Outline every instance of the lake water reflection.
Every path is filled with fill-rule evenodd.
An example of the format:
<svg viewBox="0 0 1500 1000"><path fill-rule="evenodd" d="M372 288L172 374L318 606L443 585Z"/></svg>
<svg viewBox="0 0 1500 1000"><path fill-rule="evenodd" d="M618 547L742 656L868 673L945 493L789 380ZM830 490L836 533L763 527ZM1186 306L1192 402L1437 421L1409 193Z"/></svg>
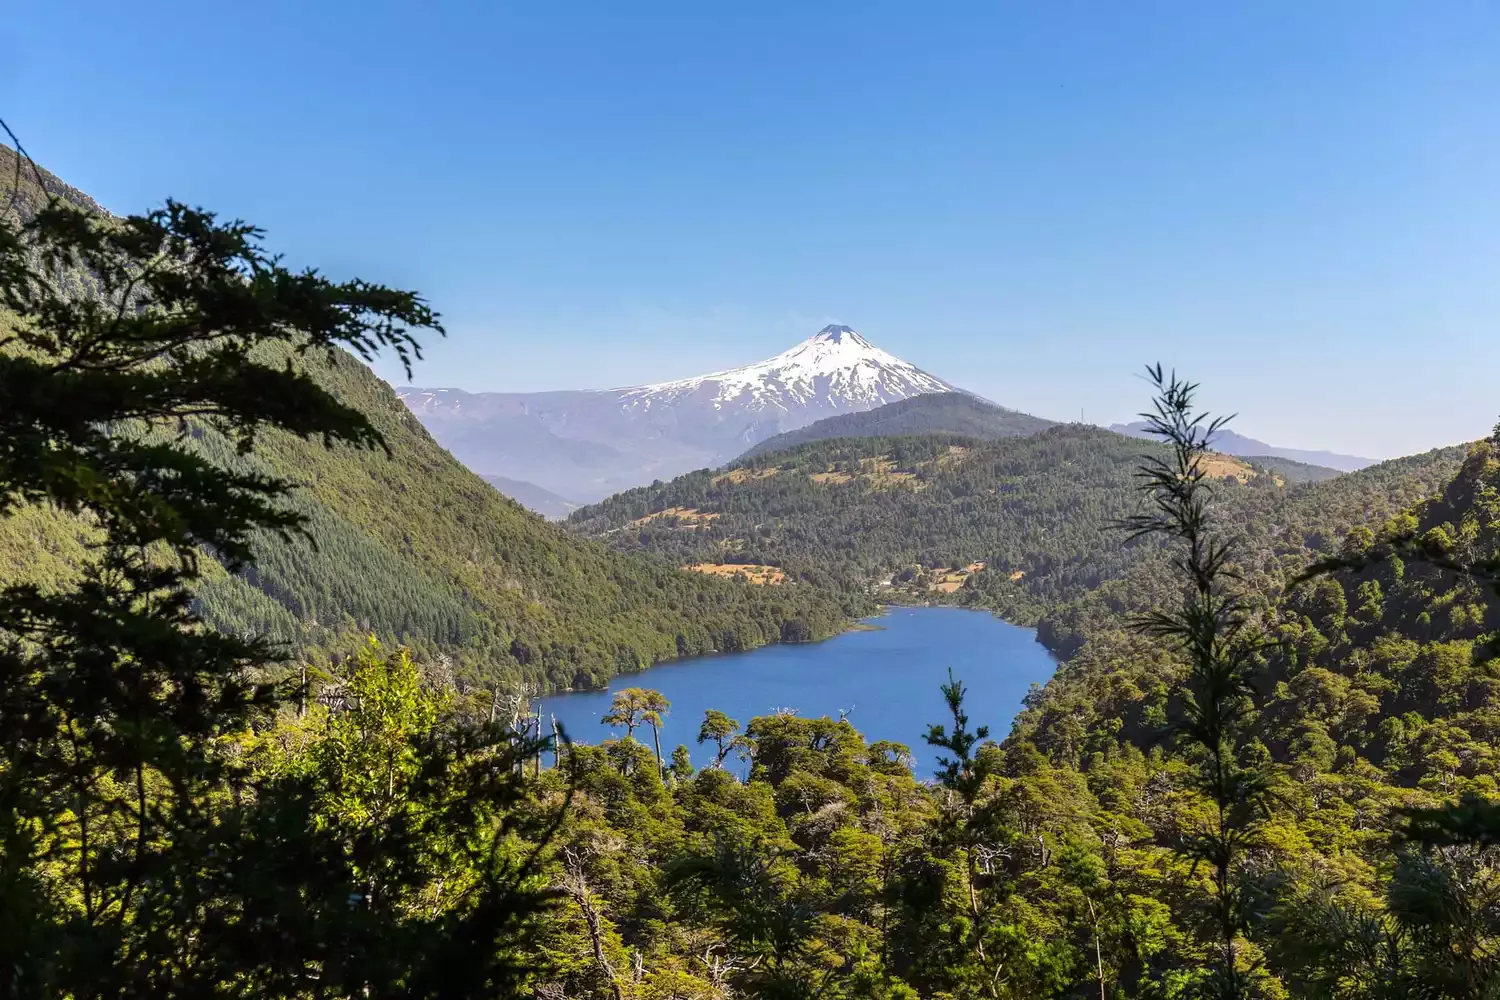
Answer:
<svg viewBox="0 0 1500 1000"><path fill-rule="evenodd" d="M688 744L696 766L712 760L707 748L694 743L705 710L716 707L744 724L752 717L791 707L801 717L837 716L842 709L869 741L888 739L909 745L916 760L918 777L930 778L937 755L922 740L930 723L948 723L940 689L950 667L967 688L966 706L972 726L989 725L993 737L1003 738L1032 683L1046 683L1056 663L1029 631L982 612L947 608L896 608L868 622L875 629L851 631L821 643L771 646L750 652L675 662L614 679L608 690L551 696L542 703L544 718L553 713L576 741L598 743L612 732L600 722L616 689L640 686L661 691L672 703L661 736L664 755L678 744Z"/></svg>

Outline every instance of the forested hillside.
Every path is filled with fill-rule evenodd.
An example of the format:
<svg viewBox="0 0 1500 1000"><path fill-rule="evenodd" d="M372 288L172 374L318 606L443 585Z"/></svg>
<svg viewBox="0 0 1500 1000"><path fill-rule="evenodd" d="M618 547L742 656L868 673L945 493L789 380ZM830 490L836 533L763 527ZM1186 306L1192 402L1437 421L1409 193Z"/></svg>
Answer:
<svg viewBox="0 0 1500 1000"><path fill-rule="evenodd" d="M1268 471L1283 478L1287 483L1320 482L1335 478L1345 473L1340 470L1274 456L1244 456L1244 460L1258 468Z"/></svg>
<svg viewBox="0 0 1500 1000"><path fill-rule="evenodd" d="M1031 434L1053 426L1053 422L1001 407L964 392L925 393L868 410L825 418L801 428L776 435L761 442L745 453L742 460L766 453L786 450L812 441L856 437L885 437L930 434L950 434L987 440Z"/></svg>
<svg viewBox="0 0 1500 1000"><path fill-rule="evenodd" d="M1030 704L1004 743L984 746L975 727L1009 720L966 718L961 701L930 738L950 756L934 787L913 780L897 744L868 744L848 722L781 715L739 722L709 712L700 739L750 763L748 782L714 766L694 774L681 753L659 774L651 749L625 732L671 706L649 692L621 692L610 718L620 738L569 751L569 767L543 772L542 787L559 792L571 776L582 793L580 822L564 831L558 871L570 914L544 931L553 966L536 974L542 996L748 995L794 997L1178 997L1309 998L1424 997L1480 1000L1497 985L1497 848L1484 846L1477 805L1450 814L1438 808L1465 795L1494 797L1500 689L1491 648L1500 620L1494 592L1478 579L1413 558L1389 558L1386 539L1411 538L1436 558L1493 565L1500 542L1500 442L1478 445L1454 477L1451 452L1414 467L1449 470L1437 497L1329 543L1352 567L1313 579L1289 593L1262 592L1250 626L1253 685L1234 747L1261 787L1255 809L1216 814L1198 779L1205 755L1184 730L1186 663L1170 644L1129 633L1122 614L1098 623L1086 646ZM1229 825L1236 839L1229 883L1238 908L1231 974L1215 946L1218 891L1194 845ZM1398 494L1396 466L1339 498L1335 517L1351 517ZM1135 606L1170 609L1185 580L1178 574Z"/></svg>
<svg viewBox="0 0 1500 1000"><path fill-rule="evenodd" d="M0 706L0 964L6 993L20 996L618 1000L1033 1000L1365 1000L1489 1000L1500 995L1500 670L1500 427L1489 440L1306 485L1206 450L1188 387L1155 371L1163 445L1150 451L1098 430L1069 426L1002 442L936 436L822 441L625 495L581 514L576 526L654 556L621 554L547 526L454 464L350 353L407 350L437 319L414 292L285 271L248 230L172 203L164 211L112 222L62 205L0 220L0 295L15 306L0 364ZM595 747L546 736L519 682L595 678L646 656L807 633L838 608L816 581L854 608L899 566L889 590L972 601L1035 617L1067 661L1016 721L971 718L957 678L926 740L943 754L936 775L913 775L907 746L864 740L846 719L704 715L698 734L715 764L695 773L687 752L655 743L670 703L654 690L622 689L601 721L615 733ZM320 652L352 628L406 635L419 655L366 639L352 658L287 671L267 638ZM675 563L711 554L719 560L786 557L760 586L680 573ZM507 690L474 690L462 674L499 663Z"/></svg>
<svg viewBox="0 0 1500 1000"><path fill-rule="evenodd" d="M1349 767L1355 759L1384 769L1366 775L1447 795L1464 789L1494 795L1494 743L1500 736L1493 701L1500 691L1494 659L1500 609L1484 579L1455 572L1451 566L1493 567L1500 544L1500 438L1474 445L1456 473L1431 496L1384 520L1358 524L1327 549L1331 571L1303 579L1302 571L1281 577L1290 587L1269 587L1268 568L1242 547L1240 587L1259 605L1258 624L1272 641L1255 671L1258 738L1276 759L1317 763L1316 773ZM1082 624L1082 641L1072 662L1018 720L1017 736L1049 743L1062 738L1060 719L1076 740L1080 723L1145 743L1170 706L1171 678L1126 627L1129 614L1169 603L1181 580L1168 573L1133 573L1108 609L1097 602Z"/></svg>
<svg viewBox="0 0 1500 1000"><path fill-rule="evenodd" d="M743 460L725 470L696 472L662 485L629 491L573 514L568 526L622 550L653 553L669 564L747 564L777 566L793 577L849 596L873 594L896 600L949 600L999 610L1012 620L1029 623L1124 576L1139 563L1165 569L1152 543L1124 544L1113 525L1140 506L1136 468L1150 445L1096 428L1070 424L1025 437L988 442L941 436L828 440ZM1323 482L1296 483L1279 473L1227 456L1212 456L1209 467L1227 524L1249 540L1260 573L1279 578L1281 563L1330 549L1351 525L1386 516L1432 491L1458 465L1462 449L1444 449ZM1043 635L1065 654L1071 642L1057 626Z"/></svg>
<svg viewBox="0 0 1500 1000"><path fill-rule="evenodd" d="M1304 489L1257 493L1211 481L1212 538L1239 542L1219 593L1244 598L1247 691L1228 688L1236 780L1249 798L1215 814L1204 747L1191 738L1191 651L1129 629L1131 611L1171 614L1189 580L1162 559L1139 561L1082 627L1073 655L998 746L981 746L974 727L1009 720L966 718L954 689L954 717L929 738L951 755L934 788L912 784L897 745L867 745L846 721L756 718L744 729L710 712L701 737L744 755L752 769L745 785L712 768L693 777L680 757L657 783L650 750L629 738L574 753L588 801L602 807L570 843L568 885L589 889L606 958L553 979L567 996L606 989L608 973L634 951L641 996L671 978L715 996L723 966L670 943L702 934L745 963L722 980L763 995L796 996L1461 998L1480 1000L1500 984L1496 817L1479 803L1495 797L1500 685L1494 659L1500 604L1480 573L1500 570L1500 435L1467 454L1450 449ZM752 483L803 493L789 478L808 450L772 457L777 475L720 484L725 520ZM878 449L915 477L942 442L881 442ZM621 692L613 722L631 725L652 694ZM1216 888L1208 849L1230 844L1224 889ZM1336 565L1286 592L1316 551ZM1216 943L1221 902L1232 908L1229 952ZM589 944L558 932L559 949L586 956ZM1401 512L1396 498L1432 494Z"/></svg>
<svg viewBox="0 0 1500 1000"><path fill-rule="evenodd" d="M1232 740L1261 812L1231 811L1243 855L1234 883L1248 909L1252 957L1275 977L1258 995L1337 997L1382 996L1483 997L1500 984L1496 953L1500 857L1496 852L1496 770L1500 741L1500 606L1495 585L1500 565L1500 438L1474 446L1459 472L1432 497L1386 520L1357 525L1339 543L1330 567L1283 592L1248 589L1259 653L1243 668L1247 686ZM1006 756L1036 754L1087 790L1083 812L1124 832L1136 844L1181 845L1207 825L1184 781L1201 760L1167 726L1185 717L1183 661L1129 630L1122 608L1146 611L1168 607L1180 594L1181 578L1132 581L1113 606L1083 621L1081 649L1018 719ZM1458 799L1470 803L1453 812L1422 813ZM1183 877L1158 871L1167 884Z"/></svg>
<svg viewBox="0 0 1500 1000"><path fill-rule="evenodd" d="M620 555L566 533L503 496L440 448L385 383L348 352L337 352L329 359L310 356L299 362L317 383L366 416L384 438L386 449L323 446L275 431L263 435L251 456L238 456L231 441L200 425L193 431L197 449L223 467L258 472L298 483L289 506L308 519L310 539L259 537L255 567L235 576L210 568L197 590L202 613L212 625L232 634L262 636L297 654L320 660L352 650L370 632L406 644L424 659L447 657L467 681L506 686L594 686L616 673L668 658L829 635L864 604L841 605L809 587L751 588ZM80 566L84 556L82 527L40 507L0 520L0 582L55 583ZM20 171L19 214L37 211L49 192L96 213L99 207L45 172ZM18 167L11 151L0 146L0 202L7 201ZM86 271L63 275L78 295L89 289ZM278 366L288 358L267 353L263 361ZM0 313L0 334L11 327Z"/></svg>
<svg viewBox="0 0 1500 1000"><path fill-rule="evenodd" d="M218 629L260 636L317 660L353 650L369 632L400 641L426 660L446 655L471 683L560 687L595 686L614 674L669 658L832 634L860 604L843 607L811 587L751 588L620 554L567 534L497 492L438 447L388 388L357 360L344 354L331 362L311 362L317 381L369 416L391 450L329 449L282 434L266 434L251 458L239 458L224 438L201 430L197 442L206 454L226 466L284 477L300 485L289 506L309 519L310 540L263 536L256 544L257 564L240 575L212 571L197 591L205 618ZM38 508L0 521L0 580L47 582L81 564L83 533L61 517Z"/></svg>
<svg viewBox="0 0 1500 1000"><path fill-rule="evenodd" d="M810 587L748 588L624 556L570 536L495 491L440 448L390 390L357 361L347 356L319 370L318 381L369 416L390 447L390 453L335 451L272 435L257 449L256 461L305 487L294 495L294 505L312 518L316 545L265 539L255 568L242 579L226 577L199 592L210 621L223 629L263 631L289 643L308 633L319 647L331 644L341 629L395 636L427 658L445 652L491 682L593 687L613 674L669 658L832 634L848 612Z"/></svg>

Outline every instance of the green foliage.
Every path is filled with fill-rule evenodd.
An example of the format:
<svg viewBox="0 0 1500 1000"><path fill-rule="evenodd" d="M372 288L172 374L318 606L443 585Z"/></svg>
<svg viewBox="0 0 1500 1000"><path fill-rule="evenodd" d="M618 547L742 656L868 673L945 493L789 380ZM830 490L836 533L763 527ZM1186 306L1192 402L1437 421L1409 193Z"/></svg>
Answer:
<svg viewBox="0 0 1500 1000"><path fill-rule="evenodd" d="M329 726L338 753L304 758L315 774L340 773L331 797L311 778L286 783L259 772L236 748L247 726L267 724L274 702L273 685L255 682L273 656L264 639L207 630L192 609L190 588L204 577L205 551L232 571L252 564L256 537L292 538L309 522L283 502L293 483L258 470L215 463L194 442L194 432L213 433L247 456L269 435L363 450L387 444L374 422L309 377L298 360L346 348L367 357L385 347L406 361L416 349L408 328L436 328L435 316L416 295L358 281L334 283L314 272L290 273L262 249L258 230L171 202L149 215L112 219L52 196L45 176L34 170L0 217L0 304L10 315L0 365L0 515L40 508L83 530L82 562L62 581L10 584L0 592L0 958L7 993L65 996L303 995L328 989L347 995L466 996L506 987L520 972L506 944L541 904L520 882L528 865L503 863L493 848L512 826L505 818L517 800L501 743L477 744L456 728L434 743L431 711L400 719L414 695L409 662L368 681L373 663L355 674L356 718L381 722L339 742L345 722ZM465 898L418 911L402 889L428 880L437 859L465 858L472 874ZM354 749L380 754L387 781L372 789L364 768L343 768ZM465 832L475 842L429 851L432 840ZM411 754L398 753L403 734L425 741Z"/></svg>
<svg viewBox="0 0 1500 1000"><path fill-rule="evenodd" d="M953 676L950 668L948 682L941 687L943 695L952 717L951 733L940 725L932 725L925 739L930 745L948 750L953 756L939 759L938 777L943 786L958 793L968 805L972 805L983 785L988 772L987 762L976 758L974 752L977 745L989 737L988 727L982 726L972 732L968 728L968 717L963 707L964 685Z"/></svg>
<svg viewBox="0 0 1500 1000"><path fill-rule="evenodd" d="M963 392L923 393L866 411L829 417L801 428L776 435L761 442L747 452L742 459L790 449L809 442L842 438L865 438L939 434L954 435L985 440L1033 434L1053 426L1053 422L1000 407Z"/></svg>
<svg viewBox="0 0 1500 1000"><path fill-rule="evenodd" d="M172 437L130 438L96 429L96 439L143 450L169 446L192 469L229 469L246 482L281 482L274 508L304 525L304 533L255 528L228 548L199 553L193 610L222 633L266 641L324 665L357 649L369 633L407 645L420 660L448 660L465 684L517 689L597 687L616 674L677 657L754 648L769 642L826 637L868 606L803 587L753 588L619 555L565 534L502 496L440 449L389 388L348 351L318 346L345 343L358 354L382 328L352 328L358 308L396 306L385 290L352 283L340 314L314 315L314 276L274 276L262 262L243 266L266 273L218 301L202 285L219 275L206 273L180 289L170 270L155 277L217 319L233 306L256 306L256 295L310 296L303 315L270 301L265 320L286 336L244 343L223 338L184 371L206 376L221 353L244 348L239 367L256 375L233 400L215 401L234 417L263 405L279 421L258 428L252 452L211 413L188 412ZM55 588L83 566L88 525L54 506L20 506L11 503L14 516L0 523L0 580ZM55 272L66 322L114 323L96 297L103 292L88 260ZM155 232L109 217L39 170L37 176L62 194L57 209L75 226L93 225L142 253ZM22 400L53 389L27 374L53 346L39 331L27 334L0 307L0 333L10 333L8 354ZM123 418L156 418L155 402L180 365L131 373L131 405L119 410ZM75 425L84 427L110 403L86 370L70 371L70 387L57 404L76 404ZM361 439L309 439L300 432L320 418L358 413ZM29 213L47 203L40 181L21 184L18 204ZM205 220L178 206L183 238L207 239ZM21 164L0 147L0 198ZM315 389L328 412L292 410L301 394ZM20 246L21 259L42 265L37 247ZM7 447L31 447L17 429ZM127 295L162 294L136 283ZM162 343L173 335L170 328L152 332ZM410 351L408 342L394 335L391 344ZM244 240L254 231L230 229Z"/></svg>
<svg viewBox="0 0 1500 1000"><path fill-rule="evenodd" d="M988 442L941 436L827 440L745 459L723 470L694 472L667 483L628 491L572 514L568 527L624 551L651 554L667 565L712 562L775 565L799 582L838 593L849 608L864 600L950 602L995 610L1014 622L1038 625L1043 643L1068 658L1094 624L1115 622L1121 611L1143 609L1176 599L1167 549L1149 539L1124 545L1113 525L1140 509L1134 474L1144 451L1161 458L1168 453L1150 443L1091 427L1058 426L1030 436ZM1238 546L1241 567L1254 591L1275 592L1311 559L1332 556L1351 526L1390 515L1430 494L1452 475L1462 459L1462 449L1445 449L1323 481L1287 485L1232 460L1229 467L1251 478L1214 479L1221 531ZM950 568L985 563L980 573L947 575Z"/></svg>
<svg viewBox="0 0 1500 1000"><path fill-rule="evenodd" d="M642 724L649 725L652 729L656 763L658 770L666 766L661 751L659 735L660 727L670 708L670 702L658 691L631 687L617 691L612 700L611 708L601 719L602 723L609 726L623 726L627 729L626 741L633 740L635 729Z"/></svg>
<svg viewBox="0 0 1500 1000"><path fill-rule="evenodd" d="M1139 474L1150 508L1123 523L1131 539L1162 535L1178 546L1172 561L1183 579L1184 595L1179 605L1141 615L1133 625L1142 634L1167 642L1185 661L1186 673L1181 686L1181 714L1174 727L1186 752L1201 754L1196 786L1213 803L1216 813L1203 829L1187 833L1182 850L1192 860L1212 866L1214 873L1213 917L1217 956L1208 985L1214 995L1231 1000L1251 995L1253 981L1242 964L1240 940L1249 930L1250 916L1238 870L1246 852L1257 847L1256 822L1265 807L1269 784L1258 766L1240 763L1244 721L1252 705L1251 676L1257 645L1248 635L1249 615L1229 566L1233 548L1215 534L1210 515L1212 488L1207 477L1208 443L1228 418L1209 420L1194 412L1196 385L1165 374L1160 364L1147 372L1158 392L1154 411L1144 414L1148 431L1170 446L1170 458L1149 458Z"/></svg>
<svg viewBox="0 0 1500 1000"><path fill-rule="evenodd" d="M241 737L236 744L256 797L238 875L251 890L229 938L238 950L266 956L258 995L491 996L517 989L529 976L529 956L553 897L537 861L561 816L557 807L537 808L520 772L544 748L502 725L485 724L463 714L455 691L424 678L405 651L385 651L372 639L302 712L282 711L273 725ZM276 872L297 863L315 869L318 895L278 881Z"/></svg>
<svg viewBox="0 0 1500 1000"><path fill-rule="evenodd" d="M706 712L696 740L700 745L711 740L716 746L713 768L722 768L725 759L738 745L739 722L729 717L721 710L711 709Z"/></svg>
<svg viewBox="0 0 1500 1000"><path fill-rule="evenodd" d="M1253 552L1221 562L1241 602L1244 640L1261 647L1216 689L1228 704L1226 754L1212 755L1206 679L1234 645L1197 643L1199 656L1167 656L1122 629L1119 612L1079 616L1084 638L1078 652L1020 718L1006 749L1030 747L1086 776L1099 805L1141 821L1156 844L1191 852L1227 818L1239 839L1227 897L1237 905L1236 969L1259 977L1252 989L1267 995L1480 997L1495 986L1495 934L1485 910L1496 875L1493 769L1500 730L1493 639L1500 628L1488 567L1500 546L1500 518L1489 502L1500 475L1493 444L1480 443L1431 497L1346 536L1338 555L1304 572L1256 573ZM1172 908L1179 927L1198 933L1199 902L1224 898L1217 879L1197 886L1189 879ZM1127 608L1166 607L1170 590L1139 574ZM1110 759L1144 751L1148 774L1127 778ZM1219 492L1211 509L1221 530L1233 505ZM1239 794L1235 781L1258 790L1267 779L1275 783L1272 797ZM1171 637L1181 635L1158 610L1153 620ZM1171 718L1186 719L1190 728L1162 729ZM1211 625L1206 611L1183 624ZM1166 478L1187 487L1192 481L1174 471ZM1231 779L1216 793L1214 775ZM1358 473L1319 488L1341 487Z"/></svg>

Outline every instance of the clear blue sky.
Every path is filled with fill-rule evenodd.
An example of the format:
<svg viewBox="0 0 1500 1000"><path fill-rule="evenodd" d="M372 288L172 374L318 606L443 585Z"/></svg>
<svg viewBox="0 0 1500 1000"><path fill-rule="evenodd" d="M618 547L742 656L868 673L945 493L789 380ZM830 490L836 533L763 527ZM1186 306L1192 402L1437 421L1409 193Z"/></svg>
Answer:
<svg viewBox="0 0 1500 1000"><path fill-rule="evenodd" d="M1126 419L1143 404L1139 365L1160 358L1204 382L1209 403L1241 412L1238 430L1280 444L1389 456L1483 435L1500 412L1500 7L1492 0L1203 3L664 3L84 2L11 4L0 24L0 109L39 160L116 211L136 210L170 195L261 223L290 260L421 289L444 314L451 333L417 372L417 384L515 390L616 385L684 376L772 355L833 319L851 324L888 350L999 402L1054 418Z"/></svg>

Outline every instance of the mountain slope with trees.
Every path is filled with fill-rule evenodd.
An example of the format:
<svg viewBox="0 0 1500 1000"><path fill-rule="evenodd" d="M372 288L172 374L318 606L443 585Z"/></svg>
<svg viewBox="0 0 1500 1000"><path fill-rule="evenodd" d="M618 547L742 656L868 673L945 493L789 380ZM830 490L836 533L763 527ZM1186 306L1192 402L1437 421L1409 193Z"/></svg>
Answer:
<svg viewBox="0 0 1500 1000"><path fill-rule="evenodd" d="M826 440L743 460L723 470L697 472L657 486L628 491L572 514L568 527L625 551L651 553L669 564L727 563L777 566L791 576L852 598L873 594L888 600L952 601L994 609L1025 624L1122 579L1137 564L1160 565L1158 548L1147 542L1124 545L1112 526L1139 508L1136 469L1147 444L1094 427L1061 424L1031 436L990 441L940 436ZM1211 467L1227 520L1250 540L1268 574L1287 560L1329 550L1352 524L1388 515L1432 491L1459 464L1462 449L1444 449L1323 482L1298 483L1242 460L1214 455ZM1069 644L1060 626L1043 637L1065 651Z"/></svg>
<svg viewBox="0 0 1500 1000"><path fill-rule="evenodd" d="M318 660L355 649L370 632L407 645L425 659L446 657L470 683L564 687L595 686L614 674L669 658L830 634L865 604L840 605L809 587L750 588L615 553L562 531L503 496L439 447L388 386L348 352L296 358L282 345L266 345L256 357L270 367L291 363L334 398L364 414L386 443L384 449L324 447L272 429L263 434L249 456L212 428L195 424L190 440L194 451L219 466L290 481L296 485L285 502L309 522L311 539L261 533L253 540L257 561L238 574L210 567L195 585L198 605L207 622L226 633L257 636ZM84 561L87 533L80 524L44 507L24 510L0 524L0 570L5 581L56 584ZM54 195L95 215L100 208L43 171L21 170L17 212L28 218ZM0 147L0 197L7 199L19 167L11 151ZM87 270L64 271L64 283L73 295L88 293ZM0 331L16 327L0 313Z"/></svg>
<svg viewBox="0 0 1500 1000"><path fill-rule="evenodd" d="M623 732L595 746L545 738L523 691L473 691L444 662L366 640L353 658L323 667L278 662L265 634L205 630L195 614L194 584L288 578L316 554L290 559L265 538L294 533L376 580L347 581L350 599L377 600L437 546L494 541L556 566L517 562L517 601L548 605L541 584L564 587L556 614L599 609L565 574L644 564L546 534L472 530L468 517L512 510L472 479L446 478L430 535L400 538L419 559L381 563L410 508L384 506L413 483L348 455L411 449L384 389L340 349L404 353L437 318L413 292L289 272L260 250L258 233L170 202L164 211L112 222L57 203L20 220L0 214L0 295L14 310L0 362L0 556L44 565L43 579L0 586L0 962L7 994L22 996L618 1000L903 1000L1488 999L1500 994L1500 670L1500 438L1297 489L1205 450L1189 387L1155 369L1163 445L1135 469L1144 497L1112 539L1137 538L1119 575L1079 598L1073 654L1000 743L970 714L960 678L943 687L948 711L925 738L944 753L931 783L912 773L906 746L864 740L846 719L704 715L697 740L716 746L715 764L695 773L686 750L658 745L668 699L640 687L620 691L602 723ZM937 493L980 445L932 438L870 441L876 452L810 450L735 468L709 487L802 478L856 505L885 492ZM986 454L979 467L1000 485L1060 486L1060 476L1115 468L1102 442L1060 428L1033 451ZM1092 510L1114 502L1109 475L1052 559L1091 533ZM481 550L439 567L487 590ZM673 507L674 531L735 515ZM444 596L436 574L394 597ZM1067 502L1039 487L1036 502L1056 514ZM655 582L704 583L663 568ZM1392 503L1436 483L1403 511ZM625 587L602 594L632 608ZM78 298L79 274L99 297Z"/></svg>
<svg viewBox="0 0 1500 1000"><path fill-rule="evenodd" d="M721 985L772 996L1165 997L1482 1000L1500 986L1500 813L1495 776L1500 698L1495 645L1500 629L1500 430L1490 442L1336 480L1282 506L1302 552L1260 549L1235 512L1236 491L1205 475L1220 460L1189 447L1182 463L1163 450L1153 495L1176 494L1175 514L1156 522L1157 505L1135 508L1166 531L1157 541L1184 562L1140 561L1112 611L1086 623L1087 636L1050 684L1032 696L1008 739L988 743L983 719L969 720L960 683L947 688L952 713L927 738L949 755L933 786L913 786L896 744L866 744L846 721L775 716L740 723L710 711L699 738L743 756L751 768L744 783L715 766L693 775L682 753L658 773L659 754L630 736L655 692L621 692L609 721L627 732L572 756L592 810L564 855L573 900L598 931L555 940L580 963L547 979L566 995L607 995L614 970L632 961L636 977L617 980L647 996L670 978L716 997ZM1165 626L1172 621L1220 639L1201 646ZM700 959L678 944L698 934L713 942ZM722 980L714 948L739 959ZM1231 540L1230 563L1201 559ZM1213 690L1199 683L1218 672L1231 682ZM1203 590L1193 587L1188 567L1205 570ZM1323 535L1336 520L1353 526L1339 536ZM1209 720L1228 720L1221 742ZM1417 495L1404 511L1392 500Z"/></svg>
<svg viewBox="0 0 1500 1000"><path fill-rule="evenodd" d="M0 201L0 302L9 313L0 358L0 515L7 556L62 538L50 578L0 581L0 967L7 997L497 996L516 985L527 920L545 905L527 861L504 856L508 840L527 831L513 811L521 797L514 741L474 724L431 739L437 713L422 711L399 736L392 724L321 727L329 742L284 768L274 748L255 745L284 706L306 717L309 687L264 636L204 628L192 589L215 574L252 568L261 536L317 538L320 526L284 504L295 483L264 473L251 461L271 434L306 446L382 452L389 444L367 416L307 374L319 358L336 367L385 351L405 362L438 318L417 294L360 280L334 282L311 270L293 273L262 248L258 230L172 201L149 213L116 219L69 200L36 167L13 159L13 195ZM341 703L368 709L411 701L412 686L355 682ZM380 801L358 793L382 765ZM233 463L214 460L216 443L232 442ZM460 904L440 887L462 885ZM438 840L428 830L465 831Z"/></svg>
<svg viewBox="0 0 1500 1000"><path fill-rule="evenodd" d="M1355 471L1378 463L1372 459L1320 450L1287 448L1269 444L1226 428L1211 442L1215 450L1240 457L1271 456L1346 472ZM1122 434L1149 440L1148 421L1137 420L1128 423L1111 425L1110 429Z"/></svg>
<svg viewBox="0 0 1500 1000"><path fill-rule="evenodd" d="M1289 483L1318 482L1329 480L1344 474L1343 470L1326 467L1275 456L1250 455L1241 457L1248 463L1282 477Z"/></svg>
<svg viewBox="0 0 1500 1000"><path fill-rule="evenodd" d="M986 440L1033 434L1052 426L1054 422L1001 407L965 392L955 391L921 395L883 405L871 410L825 418L801 428L779 434L759 443L741 456L741 460L767 453L786 450L812 441L856 437L886 437L928 434L949 434Z"/></svg>
<svg viewBox="0 0 1500 1000"><path fill-rule="evenodd" d="M750 588L678 571L574 538L504 497L441 449L387 387L353 358L340 358L318 372L318 382L367 414L388 442L391 454L326 451L271 436L254 460L301 485L291 502L317 523L318 545L264 539L255 570L242 577L224 576L199 591L209 621L229 631L249 629L293 644L310 631L316 645L328 645L350 628L393 636L428 658L445 653L486 681L568 687L595 686L616 673L674 657L830 634L841 626L847 611L808 587ZM269 596L279 607L266 609L259 595Z"/></svg>

